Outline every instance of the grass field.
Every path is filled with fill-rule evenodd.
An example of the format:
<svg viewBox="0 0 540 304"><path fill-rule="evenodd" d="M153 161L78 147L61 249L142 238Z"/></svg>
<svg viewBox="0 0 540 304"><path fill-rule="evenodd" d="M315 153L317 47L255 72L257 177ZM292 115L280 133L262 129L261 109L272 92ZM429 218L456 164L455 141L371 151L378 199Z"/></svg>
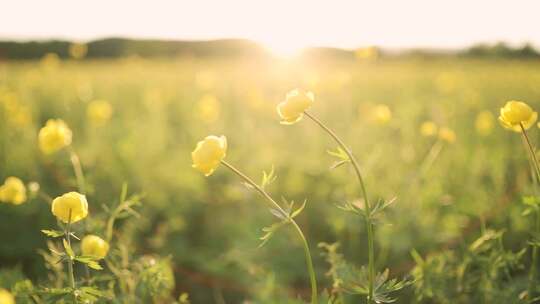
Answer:
<svg viewBox="0 0 540 304"><path fill-rule="evenodd" d="M281 125L275 109L289 91L299 86L316 94L311 112L327 124L349 144L358 159L372 201L396 199L395 204L386 209L375 226L376 270L390 269L390 275L415 281L395 295L400 303L519 303L518 294L527 289L531 253L527 242L533 229L532 217L522 215L525 208L521 198L535 193L526 151L520 135L503 129L496 120L506 100L522 100L539 110L540 90L540 61L392 58L376 60L274 61L130 58L104 61L60 61L51 56L43 61L0 62L0 182L11 175L40 185L40 192L54 198L78 187L66 150L49 156L39 153L37 133L49 118L62 118L73 131L73 148L79 156L85 176L90 216L77 230L104 232L103 204L113 208L126 182L129 194L142 194L142 204L135 209L140 218L119 219L115 234L120 245L111 244L112 256L120 256L127 251L137 257L164 259L174 272L174 280L154 302L162 304L186 291L193 303L293 303L298 296L307 300L311 292L303 252L292 229L283 229L260 249L261 228L274 222L262 198L244 186L238 178L220 166L209 178L191 168L191 152L198 141L210 134L228 136L227 161L258 181L265 170L275 169L277 180L266 188L275 197L308 203L297 219L309 242L320 290L332 288L332 277L327 275L330 267L317 244L339 242L344 259L357 266L367 264L366 231L362 219L336 208L337 204L362 198L351 165L329 170L335 159L326 152L337 145L308 118L292 126ZM19 206L0 204L0 282L7 287L23 275L39 285L51 275L38 251L47 249L47 238L40 231L56 224L46 201L40 195ZM88 115L88 107L94 100L105 100L112 106L111 118ZM454 137L431 135L420 127L427 120L456 133ZM343 294L344 303L360 303L362 296ZM528 130L533 144L540 138L537 125Z"/></svg>

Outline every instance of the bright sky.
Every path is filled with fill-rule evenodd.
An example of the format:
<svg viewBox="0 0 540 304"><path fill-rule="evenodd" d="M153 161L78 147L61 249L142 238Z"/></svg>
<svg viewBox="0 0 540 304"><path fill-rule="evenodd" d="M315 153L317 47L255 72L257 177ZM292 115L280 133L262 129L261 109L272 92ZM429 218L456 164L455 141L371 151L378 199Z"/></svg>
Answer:
<svg viewBox="0 0 540 304"><path fill-rule="evenodd" d="M351 48L369 45L388 47L433 47L456 48L479 42L503 41L518 44L528 41L540 48L540 0L373 0L369 1L359 0L181 0L93 0L89 1L67 0L2 0L0 12L0 39L70 38L82 41L113 36L145 38L198 39L231 38L246 38L261 42L277 51L286 52L309 46L329 46Z"/></svg>

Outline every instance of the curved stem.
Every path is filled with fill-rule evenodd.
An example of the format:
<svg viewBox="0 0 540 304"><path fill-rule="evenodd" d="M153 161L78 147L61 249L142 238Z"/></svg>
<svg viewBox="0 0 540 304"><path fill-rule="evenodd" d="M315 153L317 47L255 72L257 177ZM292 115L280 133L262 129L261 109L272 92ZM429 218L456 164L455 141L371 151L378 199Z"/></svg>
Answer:
<svg viewBox="0 0 540 304"><path fill-rule="evenodd" d="M70 156L70 160L74 170L77 182L78 190L79 190L81 194L86 194L85 184L85 180L82 168L79 157L78 156L74 149L70 146L69 149Z"/></svg>
<svg viewBox="0 0 540 304"><path fill-rule="evenodd" d="M74 292L76 287L74 275L73 265L73 261L72 257L68 254L67 250L65 250L68 257L68 273L70 285L73 290L73 299L74 303L77 303L77 299L75 294ZM66 240L69 247L71 248L71 219L72 211L70 208L69 213L69 219L64 231Z"/></svg>
<svg viewBox="0 0 540 304"><path fill-rule="evenodd" d="M368 297L367 303L373 303L375 273L374 250L374 237L373 226L371 216L371 205L370 205L366 189L357 161L351 150L334 132L321 121L311 114L306 111L303 113L318 125L334 139L337 143L345 152L348 156L353 166L360 185L365 204L365 211L366 215L365 217L367 237L368 239L368 271L369 276Z"/></svg>
<svg viewBox="0 0 540 304"><path fill-rule="evenodd" d="M311 255L308 243L301 229L293 218L292 219L273 198L261 187L251 179L226 161L222 160L221 163L232 171L250 185L264 197L269 201L271 205L277 209L281 214L291 222L300 236L305 254L308 271L310 277L311 291L312 289L311 302L313 304L318 304L318 297L316 277L314 269Z"/></svg>
<svg viewBox="0 0 540 304"><path fill-rule="evenodd" d="M536 292L537 271L538 265L538 247L533 244L532 253L532 265L529 274L529 279L528 294L531 299L534 296ZM540 180L540 169L537 157L533 146L522 123L520 123L520 127L523 135L527 144L529 155L535 169L536 175L537 180ZM540 233L540 211L535 209L535 221L534 228L536 233Z"/></svg>

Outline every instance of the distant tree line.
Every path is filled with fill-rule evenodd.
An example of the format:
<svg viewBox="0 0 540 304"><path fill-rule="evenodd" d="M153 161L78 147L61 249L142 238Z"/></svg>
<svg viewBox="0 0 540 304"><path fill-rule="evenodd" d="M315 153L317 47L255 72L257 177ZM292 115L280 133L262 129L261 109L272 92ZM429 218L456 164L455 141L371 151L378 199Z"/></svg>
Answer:
<svg viewBox="0 0 540 304"><path fill-rule="evenodd" d="M177 41L155 40L137 40L117 38L111 38L100 40L92 41L86 44L87 50L85 58L111 58L132 56L153 57L200 56L221 56L225 57L238 56L260 56L265 52L263 48L252 41L239 39L229 39L206 41ZM69 48L74 43L67 41L52 40L48 41L14 42L12 41L0 41L0 59L31 59L40 58L49 53L55 53L61 58L66 58L70 57Z"/></svg>
<svg viewBox="0 0 540 304"><path fill-rule="evenodd" d="M206 41L179 41L157 40L141 40L117 38L104 39L92 41L86 44L85 58L112 58L132 56L151 57L176 57L183 56L206 57L243 57L264 56L268 55L267 51L255 42L241 39L229 39ZM448 56L506 58L540 58L540 54L530 43L521 47L513 48L504 43L497 43L492 45L486 44L479 44L459 52L428 50L412 50L404 52L387 53L377 48L377 57L386 55L395 56L412 56L431 57ZM70 47L74 44L68 41L52 40L48 41L16 42L12 41L0 41L0 59L35 59L40 58L49 53L54 53L61 58L70 58ZM359 52L332 48L312 48L305 51L304 55L315 60L329 57L347 59L353 59Z"/></svg>
<svg viewBox="0 0 540 304"><path fill-rule="evenodd" d="M462 56L475 57L485 57L508 58L540 58L540 53L530 44L525 44L524 46L520 47L513 48L502 42L500 42L493 45L483 44L479 44L472 47L462 52Z"/></svg>

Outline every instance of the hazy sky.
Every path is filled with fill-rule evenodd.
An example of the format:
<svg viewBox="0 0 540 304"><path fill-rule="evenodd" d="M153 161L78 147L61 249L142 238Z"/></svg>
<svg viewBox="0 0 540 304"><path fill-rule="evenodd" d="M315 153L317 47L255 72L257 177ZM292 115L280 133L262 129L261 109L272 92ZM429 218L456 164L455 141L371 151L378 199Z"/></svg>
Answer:
<svg viewBox="0 0 540 304"><path fill-rule="evenodd" d="M266 44L275 49L285 51L307 46L331 46L351 48L368 45L376 45L386 47L462 47L478 42L492 42L502 40L517 44L529 41L540 47L540 0L449 0L445 1L431 0L355 0L297 0L275 0L269 1L247 0L155 0L151 1L131 0L0 0L0 39L66 38L84 40L114 36L184 39L249 38Z"/></svg>

